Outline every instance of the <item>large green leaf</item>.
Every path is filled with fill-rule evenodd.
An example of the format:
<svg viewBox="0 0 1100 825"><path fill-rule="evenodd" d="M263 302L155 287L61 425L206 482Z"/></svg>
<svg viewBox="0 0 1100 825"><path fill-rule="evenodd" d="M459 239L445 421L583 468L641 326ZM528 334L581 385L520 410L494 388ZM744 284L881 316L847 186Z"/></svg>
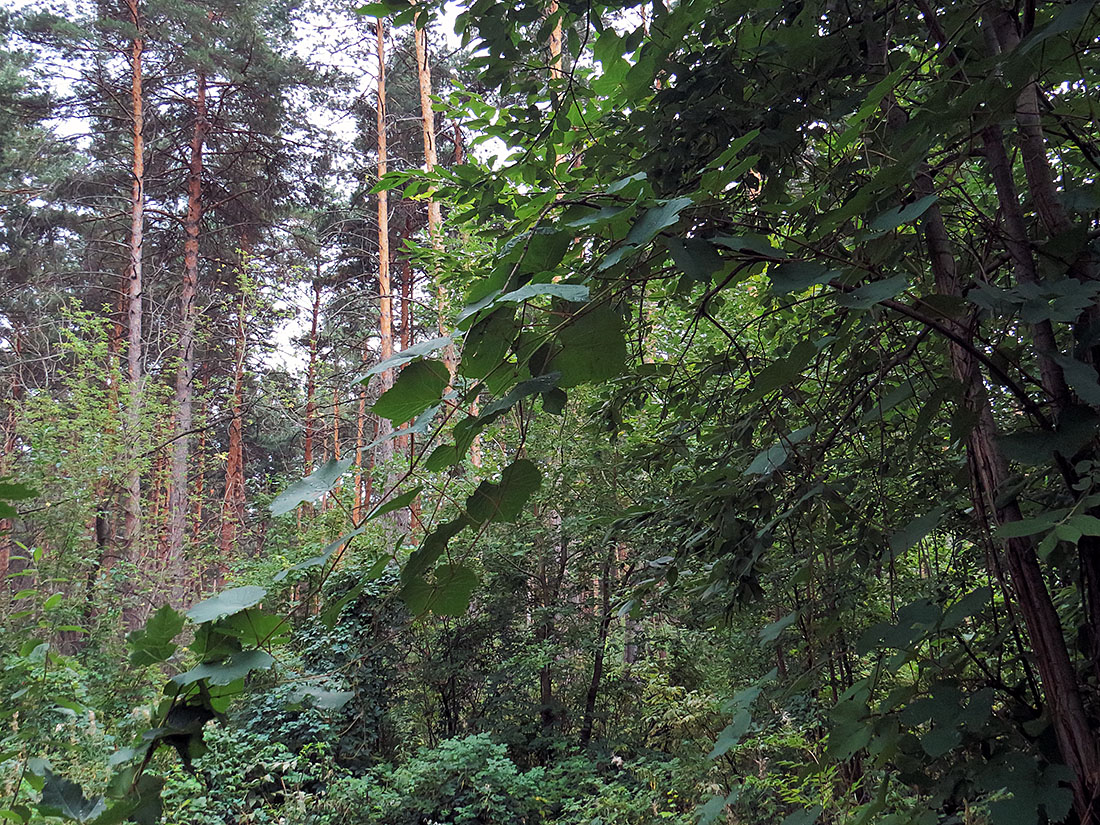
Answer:
<svg viewBox="0 0 1100 825"><path fill-rule="evenodd" d="M59 817L73 822L86 823L98 817L107 808L104 797L96 797L90 800L85 798L80 785L50 772L46 772L44 784L38 808L39 812L46 816Z"/></svg>
<svg viewBox="0 0 1100 825"><path fill-rule="evenodd" d="M750 711L743 709L738 712L730 723L720 733L714 746L707 757L711 759L719 758L739 743L751 725L752 719Z"/></svg>
<svg viewBox="0 0 1100 825"><path fill-rule="evenodd" d="M824 284L840 276L841 274L816 262L808 261L797 261L770 266L768 270L768 276L771 281L773 291L778 294L803 291L812 286Z"/></svg>
<svg viewBox="0 0 1100 825"><path fill-rule="evenodd" d="M434 404L438 403L450 379L447 366L441 361L429 360L422 360L411 364L404 368L398 376L392 387L382 394L372 407L372 411L377 415L396 423L407 421L415 418Z"/></svg>
<svg viewBox="0 0 1100 825"><path fill-rule="evenodd" d="M759 453L745 470L743 475L753 475L766 476L773 473L785 464L790 454L792 447L803 442L812 435L815 430L814 424L793 432L777 443Z"/></svg>
<svg viewBox="0 0 1100 825"><path fill-rule="evenodd" d="M466 335L459 370L459 374L469 378L483 378L496 368L506 357L518 333L518 327L515 320L516 308L509 306L495 310L486 317L474 324Z"/></svg>
<svg viewBox="0 0 1100 825"><path fill-rule="evenodd" d="M713 245L708 241L698 238L673 238L667 240L666 245L675 263L690 280L703 283L710 282L715 274L724 267L725 263Z"/></svg>
<svg viewBox="0 0 1100 825"><path fill-rule="evenodd" d="M538 394L546 393L556 388L561 376L557 372L522 381L504 397L492 402L484 407L479 416L482 420L490 420L511 408L522 399Z"/></svg>
<svg viewBox="0 0 1100 825"><path fill-rule="evenodd" d="M290 692L289 698L292 704L300 704L309 698L311 706L324 710L338 710L347 704L356 694L352 691L336 691L309 684L301 684L295 686Z"/></svg>
<svg viewBox="0 0 1100 825"><path fill-rule="evenodd" d="M431 603L431 610L438 615L461 616L465 614L469 606L471 595L479 580L474 571L463 565L453 564L438 565L434 571L436 594Z"/></svg>
<svg viewBox="0 0 1100 825"><path fill-rule="evenodd" d="M632 227L627 236L625 243L629 245L640 246L648 243L655 238L658 233L678 222L680 213L692 203L691 198L679 197L661 203L645 211Z"/></svg>
<svg viewBox="0 0 1100 825"><path fill-rule="evenodd" d="M257 604L266 596L267 592L264 588L252 585L228 589L195 605L185 615L194 622L201 623L216 621L225 617L233 615Z"/></svg>
<svg viewBox="0 0 1100 825"><path fill-rule="evenodd" d="M941 521L946 511L946 507L938 507L928 513L910 521L906 526L890 537L889 544L892 553L896 556L910 549L931 532Z"/></svg>
<svg viewBox="0 0 1100 825"><path fill-rule="evenodd" d="M880 214L868 222L868 229L874 234L883 234L915 220L924 214L939 198L935 195L929 195L909 204L888 210Z"/></svg>
<svg viewBox="0 0 1100 825"><path fill-rule="evenodd" d="M619 375L622 371L628 355L623 318L610 304L604 303L584 308L556 337L557 351L541 369L532 369L536 374L561 373L559 386L566 389L587 383L604 381Z"/></svg>
<svg viewBox="0 0 1100 825"><path fill-rule="evenodd" d="M186 686L205 679L212 685L225 686L245 677L249 673L255 670L266 670L275 662L270 654L262 650L246 650L234 654L228 659L221 662L201 664L184 673L176 675L171 681L180 686Z"/></svg>
<svg viewBox="0 0 1100 825"><path fill-rule="evenodd" d="M321 553L293 565L277 573L273 578L273 582L280 582L287 578L291 573L325 565L335 553L343 547L352 539L364 532L365 527L359 527L335 540L325 547Z"/></svg>
<svg viewBox="0 0 1100 825"><path fill-rule="evenodd" d="M144 627L130 633L126 640L131 649L130 662L136 666L142 666L160 663L168 660L178 648L173 640L182 631L185 621L184 617L168 605L163 605L151 616Z"/></svg>
<svg viewBox="0 0 1100 825"><path fill-rule="evenodd" d="M1056 356L1055 359L1063 371L1068 384L1082 401L1093 406L1100 406L1100 377L1094 367L1069 356Z"/></svg>
<svg viewBox="0 0 1100 825"><path fill-rule="evenodd" d="M429 611L437 615L458 617L465 614L469 606L471 594L479 581L474 571L464 565L454 564L443 564L435 568L432 581L428 581L419 575L406 581L401 591L401 597L412 614L421 615Z"/></svg>
<svg viewBox="0 0 1100 825"><path fill-rule="evenodd" d="M482 482L466 502L466 514L475 525L480 525L490 521L511 522L518 518L530 497L540 487L542 476L534 463L527 459L518 459L503 470L500 483Z"/></svg>
<svg viewBox="0 0 1100 825"><path fill-rule="evenodd" d="M401 575L402 583L407 583L425 573L442 555L451 539L464 529L470 523L463 517L459 517L437 527L423 539L420 545L410 556L402 570Z"/></svg>
<svg viewBox="0 0 1100 825"><path fill-rule="evenodd" d="M403 508L409 506L417 497L423 488L422 484L417 486L386 502L375 506L363 519L364 522L369 522L382 516Z"/></svg>
<svg viewBox="0 0 1100 825"><path fill-rule="evenodd" d="M552 283L538 283L528 284L518 289L500 296L494 303L503 303L507 302L516 303L529 300L534 297L545 296L550 296L574 303L581 303L587 301L589 297L589 290L587 286L576 284Z"/></svg>
<svg viewBox="0 0 1100 825"><path fill-rule="evenodd" d="M452 344L455 339L450 335L427 340L416 344L376 364L366 371L360 380L366 380L385 371L395 369L413 361L441 350Z"/></svg>
<svg viewBox="0 0 1100 825"><path fill-rule="evenodd" d="M772 362L754 376L751 386L750 399L757 399L796 380L800 374L816 353L817 349L812 342L804 341L794 347L787 357L778 359Z"/></svg>
<svg viewBox="0 0 1100 825"><path fill-rule="evenodd" d="M841 292L836 295L837 304L853 309L866 309L881 301L893 298L906 289L908 285L907 277L899 275L866 284L846 293Z"/></svg>
<svg viewBox="0 0 1100 825"><path fill-rule="evenodd" d="M338 461L334 459L330 460L308 476L291 485L272 502L269 509L275 517L292 511L302 503L311 503L333 489L339 482L342 476L350 467L354 460L353 456Z"/></svg>

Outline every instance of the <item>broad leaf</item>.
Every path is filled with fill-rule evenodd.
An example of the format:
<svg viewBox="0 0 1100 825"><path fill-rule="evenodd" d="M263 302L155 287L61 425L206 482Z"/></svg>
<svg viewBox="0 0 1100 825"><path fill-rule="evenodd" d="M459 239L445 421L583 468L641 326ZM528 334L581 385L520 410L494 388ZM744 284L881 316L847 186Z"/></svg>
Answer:
<svg viewBox="0 0 1100 825"><path fill-rule="evenodd" d="M289 487L272 502L269 509L275 517L292 511L301 504L314 502L335 487L354 461L354 456L339 461L331 459L307 477L296 482Z"/></svg>
<svg viewBox="0 0 1100 825"><path fill-rule="evenodd" d="M38 810L45 816L53 816L81 823L89 822L99 816L106 808L106 802L102 796L89 800L84 797L81 786L69 780L47 771Z"/></svg>
<svg viewBox="0 0 1100 825"><path fill-rule="evenodd" d="M436 614L457 617L465 614L469 606L471 595L479 580L476 575L470 568L456 564L437 565L434 572L436 591L429 608Z"/></svg>
<svg viewBox="0 0 1100 825"><path fill-rule="evenodd" d="M491 521L510 522L518 518L530 497L540 487L542 476L536 466L529 459L518 459L503 470L500 483L483 482L467 500L465 509L468 517L476 526Z"/></svg>
<svg viewBox="0 0 1100 825"><path fill-rule="evenodd" d="M574 303L583 303L589 299L589 288L585 285L558 283L538 283L536 284L529 284L499 297L494 303L501 303L510 302L515 303L529 300L534 297L545 296L550 296Z"/></svg>
<svg viewBox="0 0 1100 825"><path fill-rule="evenodd" d="M351 691L338 691L325 689L318 686L304 684L295 686L290 692L290 702L300 704L309 699L312 706L324 710L338 710L348 703L356 695Z"/></svg>
<svg viewBox="0 0 1100 825"><path fill-rule="evenodd" d="M202 623L216 621L225 617L233 615L257 604L266 596L267 592L264 588L256 586L244 586L226 590L219 594L195 605L187 612L186 617L196 623Z"/></svg>
<svg viewBox="0 0 1100 825"><path fill-rule="evenodd" d="M842 292L837 294L835 298L838 304L853 309L866 309L881 301L895 297L907 288L908 282L905 276L900 275L866 284L846 293Z"/></svg>
<svg viewBox="0 0 1100 825"><path fill-rule="evenodd" d="M126 639L131 650L130 663L136 666L144 666L160 663L168 660L178 648L173 641L182 630L186 619L169 606L165 604L151 616L144 627L130 633Z"/></svg>
<svg viewBox="0 0 1100 825"><path fill-rule="evenodd" d="M201 680L207 680L211 685L224 686L243 678L252 671L270 668L274 661L273 657L264 650L249 650L236 653L224 662L201 664L186 672L173 677L171 681L180 686L186 686Z"/></svg>
<svg viewBox="0 0 1100 825"><path fill-rule="evenodd" d="M658 233L678 222L680 213L692 203L691 198L681 197L666 201L655 207L648 209L632 227L627 236L625 243L629 245L642 246L655 238Z"/></svg>
<svg viewBox="0 0 1100 825"><path fill-rule="evenodd" d="M442 350L454 342L453 336L443 336L418 343L374 365L364 373L360 381L366 380L387 370L391 370L438 351Z"/></svg>
<svg viewBox="0 0 1100 825"><path fill-rule="evenodd" d="M411 420L439 401L449 381L448 367L442 361L422 360L411 364L401 371L392 387L382 394L372 407L372 411L379 416L395 423Z"/></svg>
<svg viewBox="0 0 1100 825"><path fill-rule="evenodd" d="M889 538L890 551L896 556L910 549L931 532L941 521L946 511L946 507L938 507L930 512L911 521L903 528Z"/></svg>
<svg viewBox="0 0 1100 825"><path fill-rule="evenodd" d="M387 502L377 505L364 517L363 521L368 522L385 515L408 506L413 502L423 489L422 485L418 485Z"/></svg>
<svg viewBox="0 0 1100 825"><path fill-rule="evenodd" d="M815 427L811 425L792 433L776 444L759 453L746 469L743 475L756 475L763 476L770 475L785 464L788 458L792 447L804 441L813 434Z"/></svg>
<svg viewBox="0 0 1100 825"><path fill-rule="evenodd" d="M352 539L364 532L365 527L360 527L335 540L325 547L320 554L307 559L279 572L273 577L273 581L280 582L287 578L292 573L325 565L333 555Z"/></svg>
<svg viewBox="0 0 1100 825"><path fill-rule="evenodd" d="M874 234L883 234L915 220L922 216L939 198L934 195L929 195L909 204L882 213L868 222L868 229Z"/></svg>
<svg viewBox="0 0 1100 825"><path fill-rule="evenodd" d="M773 291L778 294L783 294L803 291L813 286L827 283L836 278L841 277L839 273L815 262L807 262L799 261L770 266L768 270L768 276L771 281Z"/></svg>
<svg viewBox="0 0 1100 825"><path fill-rule="evenodd" d="M587 383L607 380L619 375L622 370L628 356L623 319L613 307L606 303L584 308L556 337L557 351L543 369L532 369L536 374L561 373L559 386L566 389Z"/></svg>
<svg viewBox="0 0 1100 825"><path fill-rule="evenodd" d="M752 720L750 712L743 708L735 716L730 724L725 727L719 735L712 750L708 755L708 759L716 759L723 755L738 744L750 727Z"/></svg>

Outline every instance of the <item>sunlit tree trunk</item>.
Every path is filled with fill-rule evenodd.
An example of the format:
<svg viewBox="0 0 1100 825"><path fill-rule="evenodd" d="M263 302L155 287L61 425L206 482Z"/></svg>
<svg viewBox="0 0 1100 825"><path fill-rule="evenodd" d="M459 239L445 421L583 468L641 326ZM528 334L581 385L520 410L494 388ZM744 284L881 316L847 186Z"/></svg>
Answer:
<svg viewBox="0 0 1100 825"><path fill-rule="evenodd" d="M390 274L389 216L388 194L384 189L378 192L378 262L380 358L384 361L392 357L394 352L392 284ZM388 159L387 154L385 36L383 20L379 18L376 25L378 68L377 93L377 139L378 179L383 178L387 172ZM389 440L377 449L377 459L384 463L392 456L393 444ZM393 386L394 374L390 368L380 374L382 392ZM378 423L378 438L393 432L390 421L381 418Z"/></svg>
<svg viewBox="0 0 1100 825"><path fill-rule="evenodd" d="M341 458L340 427L340 401L339 384L334 378L333 387L332 435L332 458L338 462ZM338 483L333 489L329 503L337 501L342 486Z"/></svg>
<svg viewBox="0 0 1100 825"><path fill-rule="evenodd" d="M207 127L207 76L200 69L196 77L196 90L187 182L187 212L183 223L184 235L183 279L180 301L179 361L177 368L175 395L176 409L176 432L172 453L168 515L168 540L166 572L169 577L179 577L183 556L188 508L188 479L190 436L193 420L194 347L197 310L196 304L199 258L199 240L202 215L202 188L203 152ZM179 587L173 586L171 590L174 599L178 597Z"/></svg>
<svg viewBox="0 0 1100 825"><path fill-rule="evenodd" d="M4 426L4 449L0 459L0 478L12 469L7 463L16 455L17 405L23 394L23 389L20 374L20 365L23 349L21 327L16 325L13 338L13 348L14 362L11 372L11 382L9 394L9 407ZM8 577L14 541L12 534L14 527L14 519L0 519L0 605L6 602L9 582ZM101 556L104 548L100 548Z"/></svg>
<svg viewBox="0 0 1100 825"><path fill-rule="evenodd" d="M363 516L363 458L366 417L366 383L360 384L358 396L358 407L356 421L355 462L354 487L352 516L354 522L358 523ZM364 368L368 365L368 349L364 346L361 361Z"/></svg>
<svg viewBox="0 0 1100 825"><path fill-rule="evenodd" d="M319 264L316 278L313 285L314 296L312 306L310 335L309 340L309 357L307 371L304 453L303 458L305 475L310 474L314 468L314 443L316 435L316 406L315 402L316 384L318 326L321 300L321 287L319 279Z"/></svg>
<svg viewBox="0 0 1100 825"><path fill-rule="evenodd" d="M144 219L144 129L142 59L144 42L141 36L141 19L137 0L126 0L135 32L130 51L131 73L131 118L132 152L128 287L127 292L127 362L130 393L126 415L126 423L132 443L136 445L141 413L142 385L143 243ZM135 559L141 522L141 470L136 452L131 455L126 484L124 532L128 556Z"/></svg>
<svg viewBox="0 0 1100 825"><path fill-rule="evenodd" d="M556 17L549 37L548 48L550 59L549 63L551 80L559 80L563 77L562 62L562 54L563 32L561 17ZM559 5L557 0L550 0L547 9L547 17L555 17L559 12Z"/></svg>
<svg viewBox="0 0 1100 825"><path fill-rule="evenodd" d="M223 565L238 554L238 544L245 513L246 497L243 457L243 419L244 367L247 349L246 307L247 291L242 284L241 295L237 310L237 323L234 365L234 378L224 494L222 503L219 548L219 560Z"/></svg>
<svg viewBox="0 0 1100 825"><path fill-rule="evenodd" d="M199 439L195 455L194 470L195 486L193 498L192 535L191 540L193 545L197 545L201 538L204 514L205 471L206 445L208 424L209 402L205 398L210 375L204 370L201 393L203 413L200 417Z"/></svg>
<svg viewBox="0 0 1100 825"><path fill-rule="evenodd" d="M426 172L432 174L437 164L435 118L431 98L432 91L430 65L428 61L427 28L416 26L414 38L417 62L421 113L421 124ZM434 196L434 187L429 189L427 200L427 222L431 247L437 255L443 248L440 205ZM445 299L439 272L439 261L434 261L433 266L433 280L437 302L437 327L440 337L445 333ZM452 377L455 369L455 358L453 348L449 346L444 349L443 358Z"/></svg>

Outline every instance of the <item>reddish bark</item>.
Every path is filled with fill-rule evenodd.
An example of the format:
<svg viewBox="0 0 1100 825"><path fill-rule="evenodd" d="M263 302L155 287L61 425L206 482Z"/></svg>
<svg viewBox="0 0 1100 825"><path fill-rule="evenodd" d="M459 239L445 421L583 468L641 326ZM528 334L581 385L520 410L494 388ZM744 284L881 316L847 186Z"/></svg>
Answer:
<svg viewBox="0 0 1100 825"><path fill-rule="evenodd" d="M129 264L127 298L127 360L130 391L126 422L135 444L140 418L142 387L143 239L144 219L144 130L142 58L144 43L140 36L141 22L138 0L126 0L136 34L131 44L131 121L132 147L131 224L129 242ZM135 552L141 521L141 473L138 457L133 454L127 478L125 505L125 534L128 552L132 558Z"/></svg>
<svg viewBox="0 0 1100 825"><path fill-rule="evenodd" d="M304 470L307 475L313 471L314 453L314 441L316 434L315 407L316 373L318 326L321 300L321 285L319 279L319 264L317 270L317 278L313 285L314 298L312 306L312 318L309 342L309 359L307 373L304 455Z"/></svg>
<svg viewBox="0 0 1100 825"><path fill-rule="evenodd" d="M246 502L243 456L243 402L244 368L247 347L246 314L246 296L243 289L237 312L232 413L229 425L229 440L226 467L226 479L222 505L219 547L219 560L223 565L236 555L239 533L244 521Z"/></svg>
<svg viewBox="0 0 1100 825"><path fill-rule="evenodd" d="M175 439L173 443L168 522L167 574L173 583L171 590L173 599L177 599L182 591L180 581L188 503L188 480L190 435L193 419L194 344L197 312L196 304L199 256L199 239L202 214L202 189L203 151L207 129L206 76L201 69L196 75L196 91L187 183L187 211L184 221L184 261L180 308L179 362L177 368L175 399L177 410Z"/></svg>

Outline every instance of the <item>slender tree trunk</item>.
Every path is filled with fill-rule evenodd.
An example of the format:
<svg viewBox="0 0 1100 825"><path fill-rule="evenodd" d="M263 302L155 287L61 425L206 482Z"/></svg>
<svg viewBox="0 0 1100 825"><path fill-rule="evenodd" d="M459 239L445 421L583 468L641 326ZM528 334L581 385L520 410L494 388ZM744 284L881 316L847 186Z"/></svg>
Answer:
<svg viewBox="0 0 1100 825"><path fill-rule="evenodd" d="M332 437L333 441L332 458L338 462L341 458L340 425L340 403L339 384L335 379L333 385ZM339 481L331 492L330 503L337 501L341 487Z"/></svg>
<svg viewBox="0 0 1100 825"><path fill-rule="evenodd" d="M171 582L170 592L173 600L177 600L181 592L179 578L183 558L188 508L188 480L190 437L193 421L194 346L197 311L196 303L199 259L199 242L202 214L202 189L203 151L207 129L206 74L200 69L196 76L196 89L187 186L187 211L184 221L184 260L180 312L179 360L177 368L175 395L177 431L173 446L170 479L168 526L168 540L166 572Z"/></svg>
<svg viewBox="0 0 1100 825"><path fill-rule="evenodd" d="M13 345L14 363L11 371L10 404L4 427L4 449L0 459L0 476L13 469L7 464L16 454L17 406L24 393L20 373L21 356L23 351L21 325L17 324L15 328ZM14 519L0 519L0 606L6 603L9 586L8 577L14 543L13 535Z"/></svg>
<svg viewBox="0 0 1100 825"><path fill-rule="evenodd" d="M1033 78L1017 96L1015 117L1028 193L1043 227L1051 238L1070 232L1074 224L1062 201L1048 154L1040 106L1040 89ZM1078 556L1081 575L1081 587L1088 631L1087 643L1094 672L1100 679L1100 537L1084 536L1078 543ZM992 24L992 46L995 51L1010 52L1020 44L1016 14L991 4L986 20ZM1096 254L1087 252L1069 264L1069 273L1080 281L1091 281L1097 278ZM1078 339L1087 340L1094 338L1094 331L1100 324L1100 306L1093 302L1077 320ZM1100 346L1082 346L1074 356L1094 367L1100 366ZM1035 339L1045 379L1042 356L1046 346L1037 334ZM1064 473L1072 494L1076 494L1074 473ZM1089 515L1100 516L1100 508L1091 508ZM1056 411L1064 409L1070 397L1066 389L1066 401ZM998 191L1002 209L1006 209L1005 200ZM1051 351L1057 352L1056 346L1051 345Z"/></svg>
<svg viewBox="0 0 1100 825"><path fill-rule="evenodd" d="M1100 812L1092 810L1100 797L1100 751L1086 712L1060 621L1043 577L1031 538L1012 538L1005 541L1005 556L1017 602L1032 643L1044 693L1063 758L1077 777L1073 785L1075 807L1083 823L1097 823ZM978 512L992 512L998 525L1022 520L1020 508L1014 497L1006 501L1001 498L1010 471L998 445L998 433L977 360L968 349L953 341L949 348L955 377L966 390L965 405L977 419L968 441L969 464L975 479L975 488L985 501L975 503ZM921 219L939 294L962 297L954 259L938 207L933 205ZM927 195L935 190L928 172L918 175L918 194ZM968 332L964 324L951 319L952 330L962 337Z"/></svg>
<svg viewBox="0 0 1100 825"><path fill-rule="evenodd" d="M243 457L243 414L244 370L247 348L246 306L247 292L243 285L237 311L237 323L234 366L234 384L232 406L232 415L229 425L229 440L226 467L226 476L221 515L219 550L219 561L223 564L238 554L239 533L244 521L246 497Z"/></svg>
<svg viewBox="0 0 1100 825"><path fill-rule="evenodd" d="M199 439L195 455L195 489L193 499L194 507L191 543L197 545L202 534L204 486L205 474L205 461L207 432L208 402L205 398L210 374L204 369L201 395L203 412L200 419L202 425L199 434Z"/></svg>
<svg viewBox="0 0 1100 825"><path fill-rule="evenodd" d="M321 298L321 287L319 279L319 264L316 278L313 284L314 299L312 305L311 328L309 342L309 358L307 372L304 454L304 469L306 476L314 471L314 442L316 434L315 407L317 349L318 327Z"/></svg>
<svg viewBox="0 0 1100 825"><path fill-rule="evenodd" d="M456 166L465 163L465 153L464 138L460 123L456 120L453 127L454 137L454 162Z"/></svg>
<svg viewBox="0 0 1100 825"><path fill-rule="evenodd" d="M548 48L550 59L550 76L552 81L559 80L563 78L562 59L563 29L561 19L559 16L555 21L549 37ZM551 0L546 9L548 17L553 17L559 13L559 5L557 0Z"/></svg>
<svg viewBox="0 0 1100 825"><path fill-rule="evenodd" d="M363 456L366 415L366 384L362 383L359 388L358 399L358 407L356 423L355 460L354 490L352 515L354 523L358 524L363 516ZM361 362L365 369L368 362L366 345L364 347Z"/></svg>
<svg viewBox="0 0 1100 825"><path fill-rule="evenodd" d="M418 68L418 81L420 97L422 133L426 172L431 175L437 164L435 118L431 98L432 90L430 68L428 60L427 27L416 26L414 38ZM434 186L428 189L427 208L427 220L430 242L434 253L441 254L443 246L440 205L434 196ZM445 335L445 297L440 275L438 260L434 260L432 277L437 299L437 328L440 336ZM456 362L453 346L448 345L443 352L443 359L453 380L455 374Z"/></svg>
<svg viewBox="0 0 1100 825"><path fill-rule="evenodd" d="M126 416L127 429L132 443L137 446L140 423L142 395L143 240L144 220L144 127L142 77L143 40L140 36L141 23L138 0L126 0L136 34L131 43L131 115L132 137L131 225L129 243L129 268L127 298L127 359L130 394ZM131 458L126 485L125 514L125 537L128 555L132 560L136 557L141 521L141 471L138 457L135 453Z"/></svg>
<svg viewBox="0 0 1100 825"><path fill-rule="evenodd" d="M463 134L460 123L456 120L454 124L454 163L457 167L465 162L465 150ZM470 449L470 460L472 465L478 468L482 467L482 443L480 433L472 441ZM471 415L476 417L479 413L479 406L477 398L473 398L468 408ZM461 235L462 239L465 240L465 235Z"/></svg>
<svg viewBox="0 0 1100 825"><path fill-rule="evenodd" d="M393 313L393 296L390 272L389 216L388 193L384 189L378 192L378 261L380 358L385 361L394 355ZM387 172L388 156L387 139L385 45L385 35L383 19L379 18L376 25L378 68L377 95L377 136L378 178L383 178ZM393 445L390 440L378 447L377 458L385 464L392 455ZM394 379L393 369L386 369L381 374L381 388L383 392L392 387ZM378 423L378 438L388 434L393 431L389 420L380 419Z"/></svg>
<svg viewBox="0 0 1100 825"><path fill-rule="evenodd" d="M541 614L535 629L535 639L547 657L546 663L539 669L540 716L543 739L550 737L562 721L554 700L552 659L549 655L549 647L557 632L558 606L568 564L568 542L561 530L561 518L559 513L551 510L547 521L552 533L557 533L557 541L552 543L557 552L555 557L553 550L543 553L540 565L540 582L542 586Z"/></svg>
<svg viewBox="0 0 1100 825"><path fill-rule="evenodd" d="M1039 278L1027 231L1026 225L1011 171L1011 165L1004 145L1002 129L995 124L982 130L984 152L994 183L1002 213L1005 246L1013 262L1016 280L1021 283L1038 284ZM1032 333L1036 347L1043 387L1052 400L1056 412L1060 413L1073 402L1062 369L1054 359L1060 352L1051 323L1047 318L1032 325Z"/></svg>
<svg viewBox="0 0 1100 825"><path fill-rule="evenodd" d="M603 674L608 634L612 618L611 599L612 578L615 569L616 555L615 545L609 543L605 556L603 568L599 583L599 592L601 612L591 679L586 695L583 719L580 734L580 744L583 749L589 744L593 731L596 705Z"/></svg>
<svg viewBox="0 0 1100 825"><path fill-rule="evenodd" d="M412 309L412 298L413 276L411 262L408 257L404 255L402 263L401 290L401 320L400 343L401 349L405 350L412 344L413 332ZM407 239L410 235L407 224L403 239Z"/></svg>
<svg viewBox="0 0 1100 825"><path fill-rule="evenodd" d="M1028 631L1051 720L1063 759L1075 775L1073 789L1075 809L1082 825L1095 825L1100 819L1100 748L1090 722L1058 614L1047 588L1031 536L1005 539L1003 550L1019 612ZM948 347L954 376L965 392L961 402L975 420L967 442L975 514L992 514L997 526L1023 519L1016 496L1004 494L1010 470L998 443L998 432L979 363L971 348L963 345L972 335L969 320L952 318L945 321L954 336ZM938 205L934 203L922 216L920 223L938 294L962 298L963 292L951 243ZM886 67L886 38L868 47L870 74L881 77ZM892 96L887 101L888 130L896 134L909 118ZM916 173L914 193L922 198L936 193L931 171L924 167Z"/></svg>

